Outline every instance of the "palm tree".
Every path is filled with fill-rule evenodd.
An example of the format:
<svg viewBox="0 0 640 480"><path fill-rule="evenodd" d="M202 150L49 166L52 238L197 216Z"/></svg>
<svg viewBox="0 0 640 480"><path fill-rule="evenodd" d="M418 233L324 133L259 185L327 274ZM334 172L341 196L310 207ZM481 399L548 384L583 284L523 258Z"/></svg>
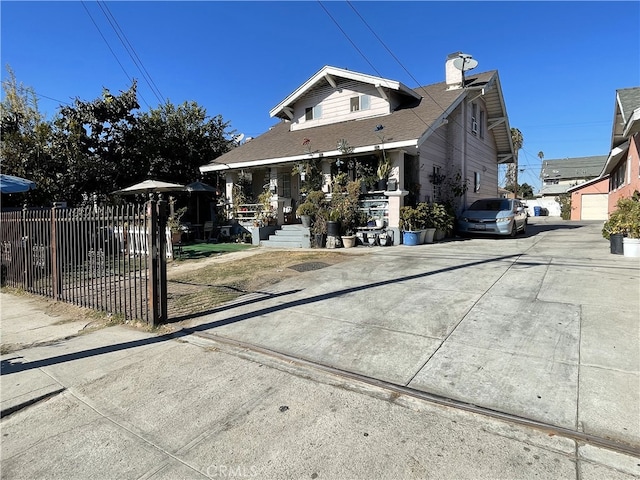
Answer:
<svg viewBox="0 0 640 480"><path fill-rule="evenodd" d="M519 151L522 147L524 142L523 136L520 130L516 128L512 127L511 130L511 136L512 142L514 149L514 163L508 165L506 177L507 177L507 184L511 183L514 187L514 194L517 199L517 193L518 187L517 183L518 179L518 155Z"/></svg>

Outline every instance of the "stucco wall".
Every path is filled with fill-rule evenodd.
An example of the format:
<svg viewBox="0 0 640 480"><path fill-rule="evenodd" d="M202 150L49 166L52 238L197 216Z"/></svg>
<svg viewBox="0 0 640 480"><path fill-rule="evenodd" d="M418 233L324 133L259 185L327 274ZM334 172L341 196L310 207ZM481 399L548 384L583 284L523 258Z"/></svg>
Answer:
<svg viewBox="0 0 640 480"><path fill-rule="evenodd" d="M582 197L583 195L607 193L609 186L609 179L607 178L579 189L571 193L571 220L581 220L582 202Z"/></svg>

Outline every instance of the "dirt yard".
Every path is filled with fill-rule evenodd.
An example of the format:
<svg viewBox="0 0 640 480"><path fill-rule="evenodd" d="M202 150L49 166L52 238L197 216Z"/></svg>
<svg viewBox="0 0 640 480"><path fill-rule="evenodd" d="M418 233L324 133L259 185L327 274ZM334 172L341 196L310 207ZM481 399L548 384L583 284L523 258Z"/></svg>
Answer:
<svg viewBox="0 0 640 480"><path fill-rule="evenodd" d="M332 251L292 251L253 249L245 251L230 253L202 260L185 262L173 262L167 266L168 288L168 310L169 322L175 322L212 309L221 304L234 299L241 295L258 291L292 276L303 275L305 271L313 270L350 260L354 256Z"/></svg>

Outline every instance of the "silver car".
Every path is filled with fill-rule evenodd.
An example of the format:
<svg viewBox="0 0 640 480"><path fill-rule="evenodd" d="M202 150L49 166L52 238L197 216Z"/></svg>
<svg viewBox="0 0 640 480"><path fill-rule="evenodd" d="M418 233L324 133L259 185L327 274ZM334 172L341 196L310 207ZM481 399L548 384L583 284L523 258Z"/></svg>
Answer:
<svg viewBox="0 0 640 480"><path fill-rule="evenodd" d="M514 237L520 232L525 233L527 224L527 214L526 207L518 200L502 198L489 198L475 201L472 205L461 214L457 222L458 232L460 235L471 234L508 235Z"/></svg>

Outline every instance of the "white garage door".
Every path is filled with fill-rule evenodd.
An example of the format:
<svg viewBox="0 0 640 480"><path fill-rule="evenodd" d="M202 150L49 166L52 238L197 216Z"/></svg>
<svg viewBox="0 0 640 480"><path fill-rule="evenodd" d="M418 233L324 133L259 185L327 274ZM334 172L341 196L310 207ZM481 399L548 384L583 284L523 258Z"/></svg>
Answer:
<svg viewBox="0 0 640 480"><path fill-rule="evenodd" d="M581 220L607 220L608 194L586 194L582 196Z"/></svg>

